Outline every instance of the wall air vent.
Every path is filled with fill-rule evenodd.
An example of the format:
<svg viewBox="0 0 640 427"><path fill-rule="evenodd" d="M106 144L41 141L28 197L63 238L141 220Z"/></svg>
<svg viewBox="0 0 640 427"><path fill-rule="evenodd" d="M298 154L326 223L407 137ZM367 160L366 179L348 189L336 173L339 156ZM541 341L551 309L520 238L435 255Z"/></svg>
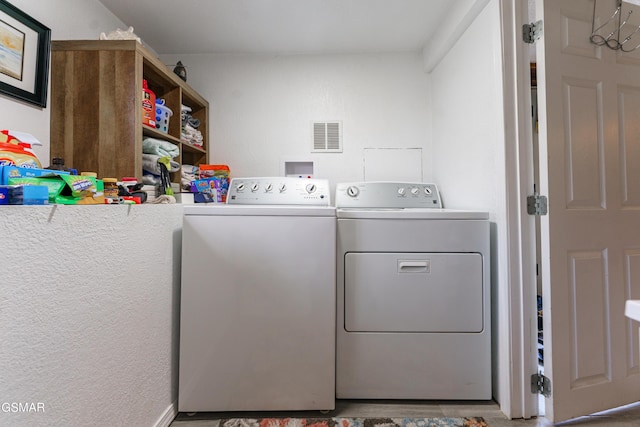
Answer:
<svg viewBox="0 0 640 427"><path fill-rule="evenodd" d="M342 152L342 125L340 121L332 121L330 122L314 122L312 125L312 152Z"/></svg>

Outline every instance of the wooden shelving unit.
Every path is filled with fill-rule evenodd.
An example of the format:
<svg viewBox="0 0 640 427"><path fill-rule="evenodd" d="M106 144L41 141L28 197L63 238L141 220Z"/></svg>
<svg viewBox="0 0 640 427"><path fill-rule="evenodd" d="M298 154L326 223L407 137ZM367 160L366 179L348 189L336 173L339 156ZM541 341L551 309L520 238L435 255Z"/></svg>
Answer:
<svg viewBox="0 0 640 427"><path fill-rule="evenodd" d="M51 45L51 157L63 157L67 167L96 172L99 178L133 176L142 179L142 141L144 137L151 137L168 141L180 147L180 155L173 159L181 164L197 165L208 162L209 135L208 130L208 102L170 70L153 54L141 44L133 40L73 40L69 41L53 41ZM165 98L165 105L173 111L167 134L142 124L143 79L147 80L148 86L158 98ZM198 130L203 134L204 144L201 148L181 141L181 104L188 106L192 109L191 115L201 121ZM172 173L172 182L180 183L180 172Z"/></svg>

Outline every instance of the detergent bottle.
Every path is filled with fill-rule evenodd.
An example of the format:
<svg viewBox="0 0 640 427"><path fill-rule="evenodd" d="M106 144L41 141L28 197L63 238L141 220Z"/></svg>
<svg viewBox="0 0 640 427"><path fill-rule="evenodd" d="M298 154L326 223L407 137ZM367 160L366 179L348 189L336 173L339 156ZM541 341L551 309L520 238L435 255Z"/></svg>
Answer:
<svg viewBox="0 0 640 427"><path fill-rule="evenodd" d="M155 129L156 128L155 115L156 95L148 87L147 79L143 79L143 88L142 111L142 123L147 126L151 127Z"/></svg>
<svg viewBox="0 0 640 427"><path fill-rule="evenodd" d="M8 130L0 130L0 166L9 165L32 168L42 168L41 164L31 147L30 143L23 142L14 136L10 134Z"/></svg>

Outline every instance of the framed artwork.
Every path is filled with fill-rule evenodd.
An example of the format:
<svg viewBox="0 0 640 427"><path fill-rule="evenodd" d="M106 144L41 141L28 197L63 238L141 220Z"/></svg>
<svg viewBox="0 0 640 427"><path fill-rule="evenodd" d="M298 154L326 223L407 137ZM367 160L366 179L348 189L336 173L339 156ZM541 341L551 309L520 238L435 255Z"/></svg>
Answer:
<svg viewBox="0 0 640 427"><path fill-rule="evenodd" d="M51 35L51 30L6 1L0 0L0 93L10 96L41 107L46 107Z"/></svg>

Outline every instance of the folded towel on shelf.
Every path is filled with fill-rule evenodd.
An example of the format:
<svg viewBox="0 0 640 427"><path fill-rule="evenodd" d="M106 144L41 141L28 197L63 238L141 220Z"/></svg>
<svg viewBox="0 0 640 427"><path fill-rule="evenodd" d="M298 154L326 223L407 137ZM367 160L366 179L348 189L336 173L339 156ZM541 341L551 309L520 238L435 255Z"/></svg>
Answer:
<svg viewBox="0 0 640 427"><path fill-rule="evenodd" d="M203 137L201 132L188 124L183 126L181 134L181 140L192 145L197 146L203 146Z"/></svg>
<svg viewBox="0 0 640 427"><path fill-rule="evenodd" d="M180 153L179 147L174 144L167 141L153 138L144 138L142 145L143 149L143 153L148 154L154 154L162 157L165 156L172 158L178 157Z"/></svg>
<svg viewBox="0 0 640 427"><path fill-rule="evenodd" d="M152 173L145 172L143 175L142 180L143 184L148 185L158 186L161 185L161 179L159 175L151 174Z"/></svg>
<svg viewBox="0 0 640 427"><path fill-rule="evenodd" d="M181 169L182 175L190 175L197 176L199 173L199 166L187 164L182 164Z"/></svg>
<svg viewBox="0 0 640 427"><path fill-rule="evenodd" d="M191 182L198 179L199 167L197 166L187 164L183 164L181 170L181 185L183 190L191 191Z"/></svg>
<svg viewBox="0 0 640 427"><path fill-rule="evenodd" d="M181 177L181 189L187 191L191 192L192 182L195 181L184 177Z"/></svg>
<svg viewBox="0 0 640 427"><path fill-rule="evenodd" d="M194 128L195 128L199 127L200 123L199 119L195 118L190 114L192 110L191 108L183 105L181 107L181 123L183 127L188 123L189 124Z"/></svg>
<svg viewBox="0 0 640 427"><path fill-rule="evenodd" d="M155 175L161 175L161 170L159 164L161 162L170 165L167 168L169 172L176 172L180 170L180 164L177 162L170 159L169 156L160 156L155 154L151 154L143 153L142 157L143 171L149 172Z"/></svg>

